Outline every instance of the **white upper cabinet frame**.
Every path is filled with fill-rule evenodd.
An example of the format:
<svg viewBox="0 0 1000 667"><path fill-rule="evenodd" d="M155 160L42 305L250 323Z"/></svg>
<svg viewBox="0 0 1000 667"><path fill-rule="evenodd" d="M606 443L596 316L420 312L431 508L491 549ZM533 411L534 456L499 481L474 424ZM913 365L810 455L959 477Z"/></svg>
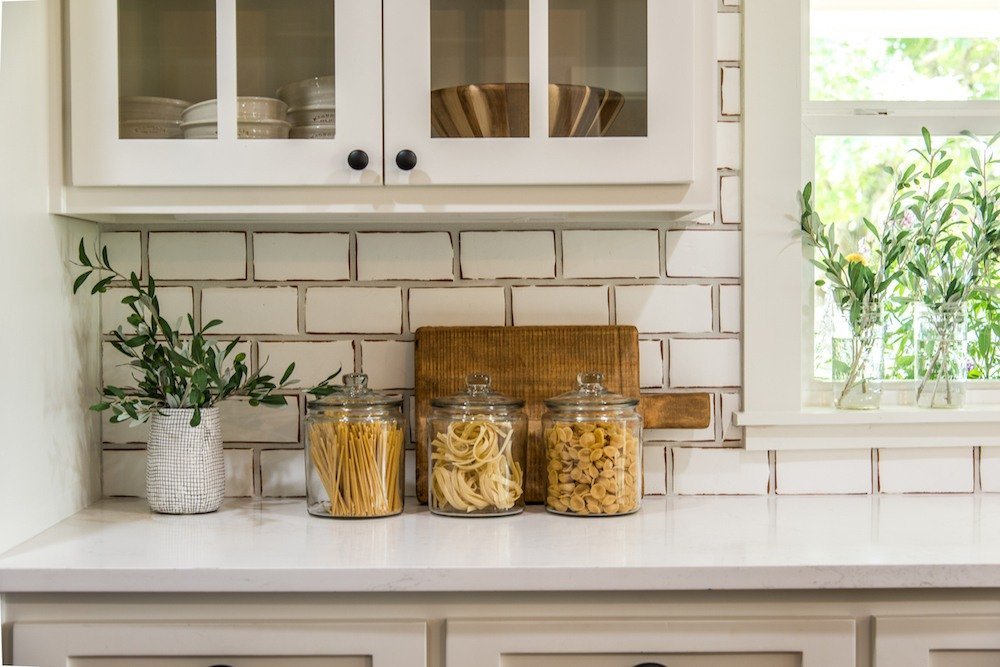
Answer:
<svg viewBox="0 0 1000 667"><path fill-rule="evenodd" d="M118 0L75 0L66 4L69 14L71 61L71 181L74 186L205 186L250 185L284 186L381 185L382 128L382 24L381 3L370 0L333 0L335 13L336 103L337 122L336 137L330 140L240 140L236 138L236 89L237 73L236 16L238 0L216 0L217 43L217 96L219 100L219 138L215 140L123 140L118 138ZM350 151L363 149L371 158L367 169L355 172L346 162Z"/></svg>
<svg viewBox="0 0 1000 667"><path fill-rule="evenodd" d="M882 102L820 103L807 102L809 80L803 66L808 49L809 3L801 0L746 0L744 6L745 83L744 150L744 411L737 415L737 423L744 426L746 449L866 449L874 447L923 447L1000 445L1000 408L994 383L970 394L970 407L958 410L924 410L913 407L888 407L868 412L843 411L818 406L815 399L823 390L813 373L813 269L808 263L799 228L800 205L796 194L813 175L814 143L816 135L918 134L922 124L936 134L954 134L963 128L989 135L995 131L1000 105L993 103L970 104L968 113L955 114L944 105ZM887 116L858 115L855 107L888 110Z"/></svg>
<svg viewBox="0 0 1000 667"><path fill-rule="evenodd" d="M715 4L699 0L647 0L647 137L555 138L548 137L549 29L549 0L529 0L530 137L508 139L432 138L430 115L431 71L431 0L384 0L385 22L385 184L429 185L570 184L685 184L695 180L695 15L701 11L716 11ZM404 149L417 153L417 167L406 172L395 165L396 154Z"/></svg>

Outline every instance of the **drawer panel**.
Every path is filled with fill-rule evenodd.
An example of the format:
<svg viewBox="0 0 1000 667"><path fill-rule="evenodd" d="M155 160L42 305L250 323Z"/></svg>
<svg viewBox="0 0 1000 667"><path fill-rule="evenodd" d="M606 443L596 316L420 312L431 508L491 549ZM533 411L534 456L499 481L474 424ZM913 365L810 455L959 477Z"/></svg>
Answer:
<svg viewBox="0 0 1000 667"><path fill-rule="evenodd" d="M669 667L852 667L857 653L854 619L804 619L774 618L694 620L682 619L568 618L528 620L449 620L446 625L446 664L451 667L633 667L647 663Z"/></svg>
<svg viewBox="0 0 1000 667"><path fill-rule="evenodd" d="M69 663L73 667L248 667L372 667L371 658L364 656L278 656L256 657L237 656L219 657L97 657L75 658Z"/></svg>
<svg viewBox="0 0 1000 667"><path fill-rule="evenodd" d="M1000 651L981 651L972 650L968 651L931 651L930 667L1000 667Z"/></svg>
<svg viewBox="0 0 1000 667"><path fill-rule="evenodd" d="M204 622L170 623L24 623L13 625L14 664L41 667L212 667L218 665L230 667L427 667L426 623L422 621L367 621L335 622L290 621L277 623L218 623Z"/></svg>
<svg viewBox="0 0 1000 667"><path fill-rule="evenodd" d="M582 655L578 654L544 655L508 655L503 657L500 667L635 667L640 664L651 663L668 667L802 667L801 655L792 653L771 653L767 654L749 653L708 653L690 654L669 653L652 655L620 654Z"/></svg>

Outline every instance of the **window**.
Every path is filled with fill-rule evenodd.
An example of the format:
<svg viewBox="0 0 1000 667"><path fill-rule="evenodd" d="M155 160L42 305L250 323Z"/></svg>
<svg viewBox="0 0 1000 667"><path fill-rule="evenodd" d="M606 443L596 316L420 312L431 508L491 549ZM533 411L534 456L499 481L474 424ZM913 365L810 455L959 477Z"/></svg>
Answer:
<svg viewBox="0 0 1000 667"><path fill-rule="evenodd" d="M747 428L747 448L949 445L985 444L983 423L1000 418L996 384L980 383L981 392L969 402L982 404L955 414L901 409L851 415L819 407L829 405L829 384L821 380L825 359L817 352L815 276L802 251L796 223L799 210L796 193L806 181L816 181L816 207L825 218L841 221L838 236L849 239L860 231L860 218L885 204L889 181L879 167L889 161L895 163L911 144L920 140L920 127L927 127L935 137L957 136L964 129L986 137L1000 131L1000 2L996 0L771 0L747 3L745 18L746 71L745 250L745 411L739 419ZM891 359L893 377L909 378L907 340L899 339ZM1000 369L992 359L986 359L981 374L1000 379ZM934 422L951 424L946 430L913 427Z"/></svg>

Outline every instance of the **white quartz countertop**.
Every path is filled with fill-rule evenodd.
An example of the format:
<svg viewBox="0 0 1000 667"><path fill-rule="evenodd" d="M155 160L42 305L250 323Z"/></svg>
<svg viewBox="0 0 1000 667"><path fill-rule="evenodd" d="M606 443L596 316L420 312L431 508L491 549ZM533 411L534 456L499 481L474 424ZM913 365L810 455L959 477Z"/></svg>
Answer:
<svg viewBox="0 0 1000 667"><path fill-rule="evenodd" d="M301 500L228 501L217 514L181 517L151 514L142 500L105 499L0 557L0 592L159 592L578 591L582 580L592 590L697 590L1000 587L1000 496L687 497L647 498L640 513L626 517L593 519L553 516L534 506L521 516L492 519L437 518L412 502L403 516L377 520L339 521L309 517Z"/></svg>

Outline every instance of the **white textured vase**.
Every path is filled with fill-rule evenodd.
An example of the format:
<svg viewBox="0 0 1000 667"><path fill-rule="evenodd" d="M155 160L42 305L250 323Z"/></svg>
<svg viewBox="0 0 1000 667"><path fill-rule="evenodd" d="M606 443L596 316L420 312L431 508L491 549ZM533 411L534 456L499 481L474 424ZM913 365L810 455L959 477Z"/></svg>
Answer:
<svg viewBox="0 0 1000 667"><path fill-rule="evenodd" d="M149 507L156 512L170 514L197 514L218 511L224 498L225 476L222 437L218 407L201 410L201 422L197 427L190 426L193 409L165 409L152 417L150 434L147 449L146 490Z"/></svg>

